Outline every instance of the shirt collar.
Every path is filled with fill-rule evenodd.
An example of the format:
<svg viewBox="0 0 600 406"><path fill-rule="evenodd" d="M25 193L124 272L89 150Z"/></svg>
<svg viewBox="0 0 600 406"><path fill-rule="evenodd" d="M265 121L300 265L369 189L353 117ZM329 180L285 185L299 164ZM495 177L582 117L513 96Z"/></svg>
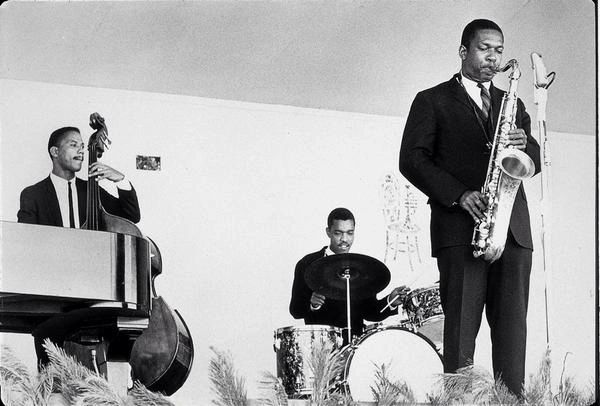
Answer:
<svg viewBox="0 0 600 406"><path fill-rule="evenodd" d="M51 172L50 174L50 178L54 185L65 185L69 182L71 182L74 186L76 178L75 175L71 180L67 180L58 176Z"/></svg>
<svg viewBox="0 0 600 406"><path fill-rule="evenodd" d="M330 246L327 246L324 254L326 256L337 255L331 250Z"/></svg>
<svg viewBox="0 0 600 406"><path fill-rule="evenodd" d="M468 78L463 74L461 69L460 76L461 76L461 80L464 86L467 87L474 89L478 89L478 82L476 82ZM481 82L481 83L489 92L490 88L492 82L489 81L485 82Z"/></svg>

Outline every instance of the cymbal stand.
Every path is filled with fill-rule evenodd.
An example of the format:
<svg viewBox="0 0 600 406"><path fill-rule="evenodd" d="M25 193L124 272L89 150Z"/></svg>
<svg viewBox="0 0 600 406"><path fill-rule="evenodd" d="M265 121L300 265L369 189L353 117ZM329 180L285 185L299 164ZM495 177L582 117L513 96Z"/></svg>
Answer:
<svg viewBox="0 0 600 406"><path fill-rule="evenodd" d="M351 315L350 302L351 304L350 297L350 269L346 268L343 273L343 277L346 281L346 293L347 309L347 313L348 335L348 343L350 344L352 341L351 336L352 338L351 331Z"/></svg>

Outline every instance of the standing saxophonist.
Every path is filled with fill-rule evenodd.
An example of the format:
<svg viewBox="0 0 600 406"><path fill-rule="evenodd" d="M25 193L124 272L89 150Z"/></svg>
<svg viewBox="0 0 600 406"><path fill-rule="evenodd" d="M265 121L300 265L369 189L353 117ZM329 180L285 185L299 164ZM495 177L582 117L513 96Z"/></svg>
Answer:
<svg viewBox="0 0 600 406"><path fill-rule="evenodd" d="M412 104L403 135L400 153L400 170L406 178L428 196L431 209L431 236L432 254L437 260L440 277L440 295L445 316L444 339L444 371L450 372L473 363L475 341L481 322L484 305L491 332L493 370L516 396L521 396L525 373L526 319L533 245L525 193L521 184L508 214L509 223L504 250L500 258L492 262L474 255L473 238L475 225L484 220L489 197L480 191L485 182L504 92L494 86L491 81L500 70L505 41L500 27L492 21L480 19L471 22L464 28L459 51L461 70L448 81L417 94ZM505 146L525 152L531 158L536 174L540 169L539 146L530 134L530 118L519 99L511 118L515 123L505 134Z"/></svg>

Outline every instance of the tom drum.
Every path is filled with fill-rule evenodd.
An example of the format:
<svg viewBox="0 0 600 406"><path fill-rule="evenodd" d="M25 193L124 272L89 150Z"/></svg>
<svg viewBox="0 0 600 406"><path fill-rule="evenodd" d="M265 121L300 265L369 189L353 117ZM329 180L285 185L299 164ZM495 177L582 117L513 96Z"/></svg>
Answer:
<svg viewBox="0 0 600 406"><path fill-rule="evenodd" d="M439 285L435 285L428 287L416 289L410 292L404 303L404 308L408 315L410 321L416 330L431 340L440 351L443 346L444 315L441 304Z"/></svg>
<svg viewBox="0 0 600 406"><path fill-rule="evenodd" d="M274 333L274 349L276 353L277 377L281 379L284 388L289 398L301 398L312 394L314 375L310 368L309 359L316 342L325 343L330 343L333 350L341 347L342 341L341 329L336 327L321 325L307 325L305 326L290 326L277 329Z"/></svg>

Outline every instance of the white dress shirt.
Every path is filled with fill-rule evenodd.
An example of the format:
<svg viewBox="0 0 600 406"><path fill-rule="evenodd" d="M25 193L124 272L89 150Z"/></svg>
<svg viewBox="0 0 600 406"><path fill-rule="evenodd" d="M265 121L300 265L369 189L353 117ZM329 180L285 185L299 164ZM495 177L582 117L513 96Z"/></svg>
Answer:
<svg viewBox="0 0 600 406"><path fill-rule="evenodd" d="M69 210L68 187L68 181L52 173L51 172L50 178L54 186L59 204L60 211L62 219L63 227L69 227ZM69 181L71 182L73 205L73 212L75 224L75 228L80 228L77 191L76 184L76 177L74 177Z"/></svg>
<svg viewBox="0 0 600 406"><path fill-rule="evenodd" d="M50 178L54 186L59 204L60 211L62 219L63 227L69 227L69 211L68 188L68 181L50 172ZM74 177L69 181L71 182L75 228L80 228L81 223L79 217L79 207L76 183L76 177ZM117 187L117 189L127 190L128 191L132 189L131 183L125 178L120 181L113 184Z"/></svg>
<svg viewBox="0 0 600 406"><path fill-rule="evenodd" d="M325 251L324 256L327 256L336 255L331 249L328 245Z"/></svg>
<svg viewBox="0 0 600 406"><path fill-rule="evenodd" d="M464 87L467 92L471 98L477 105L481 110L482 108L481 90L478 86L478 83L464 76L461 71L461 80ZM481 82L482 85L489 91L491 82Z"/></svg>

